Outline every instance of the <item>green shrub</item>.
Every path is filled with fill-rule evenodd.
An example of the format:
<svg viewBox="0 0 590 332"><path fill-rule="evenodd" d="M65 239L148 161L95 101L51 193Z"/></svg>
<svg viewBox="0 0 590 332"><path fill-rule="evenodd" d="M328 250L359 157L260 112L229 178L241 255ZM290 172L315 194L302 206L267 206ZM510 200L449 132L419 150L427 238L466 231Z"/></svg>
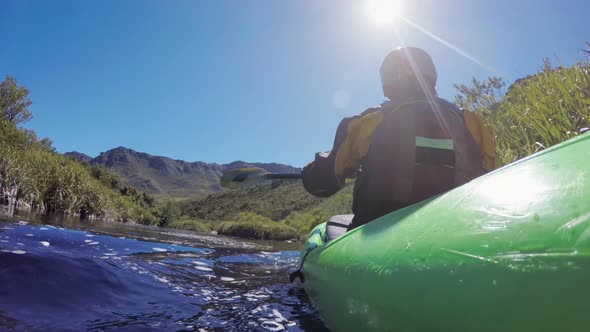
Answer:
<svg viewBox="0 0 590 332"><path fill-rule="evenodd" d="M305 212L299 212L295 211L283 220L285 224L296 229L297 234L299 238L304 237L317 225L328 220L332 215L352 214L352 195L354 186L354 182L350 181L343 189L317 206Z"/></svg>
<svg viewBox="0 0 590 332"><path fill-rule="evenodd" d="M276 240L286 240L295 238L298 235L295 229L282 223L274 221L268 218L252 213L240 213L238 219L235 221L223 222L219 225L217 230L219 234L224 235L257 239Z"/></svg>
<svg viewBox="0 0 590 332"><path fill-rule="evenodd" d="M79 214L85 217L98 217L128 222L137 222L152 225L157 225L158 221L149 210L149 198L134 189L126 188L126 196L120 190L126 186L115 180L115 176L104 170L99 176L88 167L78 163L55 152L47 146L47 141L38 139L33 131L18 128L11 123L0 120L0 193L7 191L16 191L16 199L29 204L34 208L42 209L48 212L53 212L69 214Z"/></svg>
<svg viewBox="0 0 590 332"><path fill-rule="evenodd" d="M512 162L573 137L589 127L590 103L590 64L586 62L579 63L568 68L564 67L554 68L550 61L546 59L543 67L537 74L517 80L502 96L504 84L500 78L494 77L482 82L473 79L472 86L456 85L460 93L456 99L458 104L480 114L487 125L493 130L497 143L498 152L504 164Z"/></svg>
<svg viewBox="0 0 590 332"><path fill-rule="evenodd" d="M194 219L207 220L236 220L241 212L252 212L276 221L282 220L294 211L305 211L319 204L323 200L307 193L300 182L288 181L274 181L273 183L261 185L254 187L248 187L241 190L229 191L210 195L202 198L186 201L180 204L181 214Z"/></svg>
<svg viewBox="0 0 590 332"><path fill-rule="evenodd" d="M212 229L210 225L206 223L201 221L185 219L174 221L166 225L166 227L177 229L181 229L204 233L208 233L212 231Z"/></svg>

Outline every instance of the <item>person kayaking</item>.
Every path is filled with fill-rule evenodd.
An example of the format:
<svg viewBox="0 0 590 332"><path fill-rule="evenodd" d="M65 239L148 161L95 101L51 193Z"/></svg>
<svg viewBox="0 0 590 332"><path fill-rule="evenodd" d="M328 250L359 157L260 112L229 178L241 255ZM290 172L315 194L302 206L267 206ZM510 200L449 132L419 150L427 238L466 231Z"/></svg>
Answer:
<svg viewBox="0 0 590 332"><path fill-rule="evenodd" d="M496 154L494 138L489 130L475 113L461 109L452 103L437 96L436 88L437 74L432 58L426 51L415 47L397 48L387 55L379 69L384 96L389 99L377 107L368 109L361 114L343 119L337 128L332 150L324 153L316 153L314 161L304 167L302 174L305 189L314 196L327 197L334 194L344 186L346 179L356 176L352 209L355 216L345 224L350 230L391 212L416 203L459 186L500 166L499 160Z"/></svg>

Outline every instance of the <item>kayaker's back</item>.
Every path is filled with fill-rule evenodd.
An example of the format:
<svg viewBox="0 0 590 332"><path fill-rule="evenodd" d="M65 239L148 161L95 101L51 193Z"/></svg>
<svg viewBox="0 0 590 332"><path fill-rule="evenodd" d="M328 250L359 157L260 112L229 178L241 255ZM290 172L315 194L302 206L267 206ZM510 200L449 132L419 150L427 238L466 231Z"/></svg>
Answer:
<svg viewBox="0 0 590 332"><path fill-rule="evenodd" d="M483 174L480 158L481 153L479 147L464 124L461 111L449 102L439 98L422 99L394 106L390 109L382 107L382 119L372 136L367 153L362 163L362 169L355 184L353 210L354 214L353 227L363 224L391 212L455 188Z"/></svg>

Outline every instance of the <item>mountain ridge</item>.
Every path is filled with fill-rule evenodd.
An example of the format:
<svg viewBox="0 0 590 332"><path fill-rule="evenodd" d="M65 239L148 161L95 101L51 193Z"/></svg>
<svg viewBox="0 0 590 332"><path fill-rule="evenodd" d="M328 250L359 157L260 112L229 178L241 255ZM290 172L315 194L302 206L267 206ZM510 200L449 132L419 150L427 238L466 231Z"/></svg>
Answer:
<svg viewBox="0 0 590 332"><path fill-rule="evenodd" d="M140 190L153 195L174 198L188 198L224 191L220 185L219 180L223 172L233 169L247 167L258 167L272 173L294 173L301 172L300 168L277 163L268 163L237 161L225 164L211 163L199 161L190 162L162 156L157 156L120 146L104 152L93 158L77 151L66 152L64 155L72 158L79 162L87 162L91 165L99 165L107 168L119 175L130 185Z"/></svg>

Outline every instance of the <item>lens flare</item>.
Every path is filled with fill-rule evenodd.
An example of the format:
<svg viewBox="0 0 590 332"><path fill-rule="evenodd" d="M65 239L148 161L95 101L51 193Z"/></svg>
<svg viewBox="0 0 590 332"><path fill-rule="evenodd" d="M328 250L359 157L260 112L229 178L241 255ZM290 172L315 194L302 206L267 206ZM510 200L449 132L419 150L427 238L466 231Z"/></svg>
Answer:
<svg viewBox="0 0 590 332"><path fill-rule="evenodd" d="M368 5L368 11L369 15L373 22L380 24L391 24L395 23L397 19L400 14L400 1L396 0L369 0Z"/></svg>

